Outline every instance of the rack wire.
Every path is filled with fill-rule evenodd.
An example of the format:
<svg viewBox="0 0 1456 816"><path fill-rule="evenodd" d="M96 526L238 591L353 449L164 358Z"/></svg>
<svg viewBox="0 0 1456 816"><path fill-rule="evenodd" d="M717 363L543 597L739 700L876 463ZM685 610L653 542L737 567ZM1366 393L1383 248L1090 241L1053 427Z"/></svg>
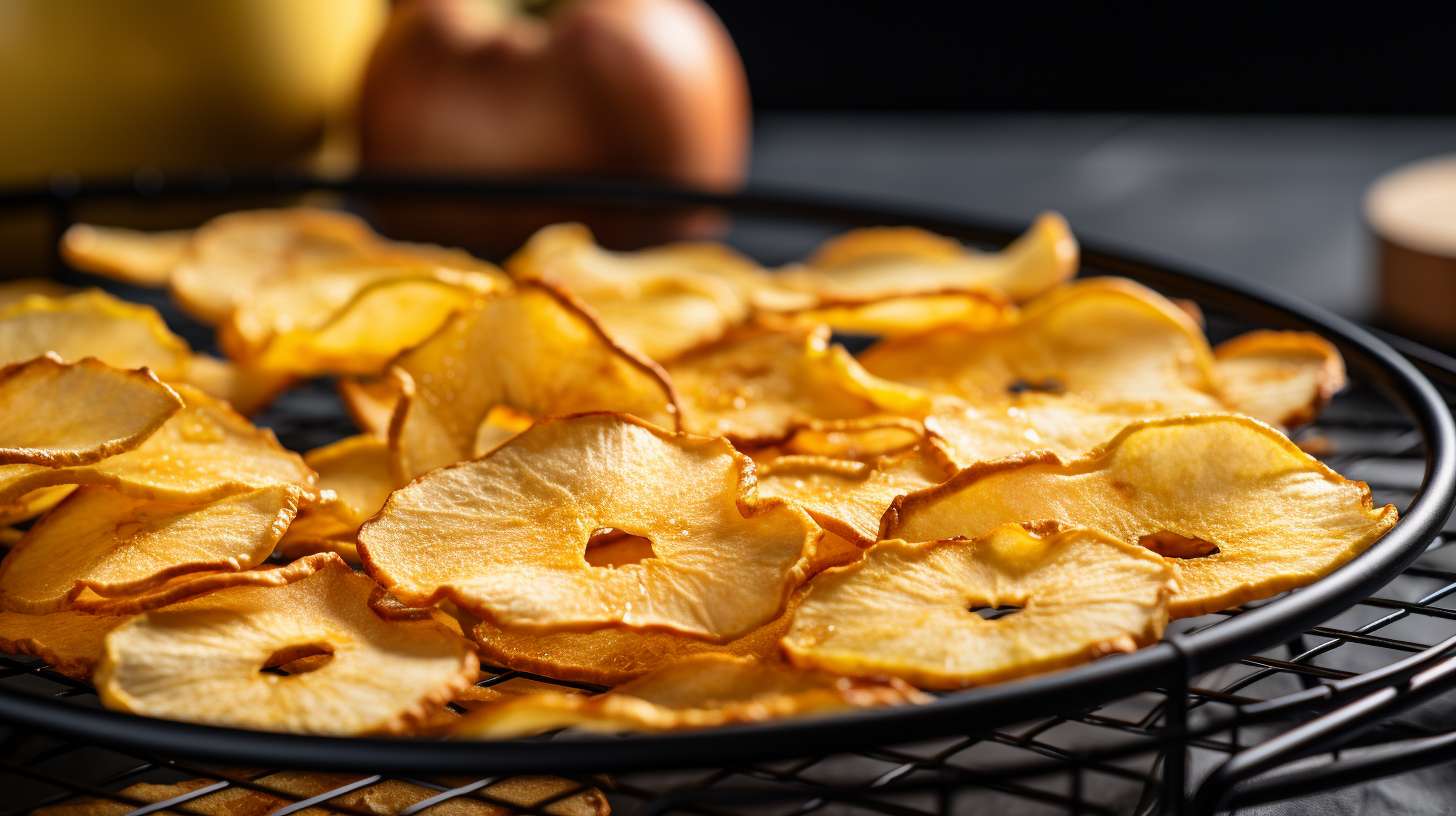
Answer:
<svg viewBox="0 0 1456 816"><path fill-rule="evenodd" d="M1188 658L1176 670L1152 672L1134 694L1063 699L1051 714L993 727L976 718L941 723L937 738L895 746L889 738L852 750L826 750L819 744L779 746L776 760L706 763L696 760L603 773L574 773L546 798L525 804L491 794L500 774L368 773L357 767L299 795L278 787L274 769L207 762L197 756L128 746L124 731L104 746L62 728L0 727L0 815L95 798L115 804L115 813L206 813L208 798L228 790L253 790L275 796L276 812L372 813L362 795L391 779L419 786L421 799L404 813L439 812L449 806L493 804L517 813L587 813L598 790L618 813L942 814L968 812L1116 814L1206 812L1313 794L1456 758L1456 714L1430 702L1456 682L1456 548L1446 548L1456 530L1449 521L1418 559L1377 592L1274 646L1219 666ZM1369 482L1378 501L1408 507L1431 476L1428 441L1407 409L1370 384L1358 381L1295 439L1343 473ZM264 418L292 448L310 448L349 431L326 383L293 391ZM81 712L99 707L90 685L62 676L34 658L0 656L0 690L63 701ZM165 801L142 802L119 792L129 784L204 779L200 786ZM1218 628L1251 612L1251 607L1176 623L1166 643ZM1456 363L1418 347L1404 346L1439 382L1456 384ZM1212 313L1209 329L1216 336L1251 327L1251 317ZM481 683L488 686L518 677L550 682L547 678L496 668ZM565 754L574 738L559 734L546 740Z"/></svg>

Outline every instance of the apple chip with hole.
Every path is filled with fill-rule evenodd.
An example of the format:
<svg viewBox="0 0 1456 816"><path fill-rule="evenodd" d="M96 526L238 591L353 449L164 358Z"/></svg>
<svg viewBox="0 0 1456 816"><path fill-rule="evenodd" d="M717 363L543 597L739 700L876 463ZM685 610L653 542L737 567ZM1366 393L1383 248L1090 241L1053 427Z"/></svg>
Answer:
<svg viewBox="0 0 1456 816"><path fill-rule="evenodd" d="M137 447L182 407L182 400L147 369L119 370L91 358L67 364L51 354L0 369L0 416L7 418L0 432L0 464L31 464L55 467L91 463Z"/></svg>
<svg viewBox="0 0 1456 816"><path fill-rule="evenodd" d="M754 495L752 463L723 439L674 434L625 415L591 414L539 422L481 459L434 471L394 492L378 515L360 529L359 550L368 572L405 605L424 606L445 599L502 627L538 631L587 630L614 626L672 631L721 642L735 638L776 617L803 576L819 532L802 510ZM652 557L614 567L593 567L584 556L592 538L607 531L620 531L647 539Z"/></svg>
<svg viewBox="0 0 1456 816"><path fill-rule="evenodd" d="M399 732L472 682L479 668L467 642L433 621L384 621L366 605L374 582L353 572L340 560L329 555L322 567L306 577L280 587L231 587L135 618L107 635L104 657L96 672L96 687L105 706L148 716L226 726L300 733L348 735ZM332 658L308 673L282 676L262 671L311 653L331 654Z"/></svg>
<svg viewBox="0 0 1456 816"><path fill-rule="evenodd" d="M778 285L813 294L823 304L863 303L910 295L942 294L952 292L992 292L1018 302L1027 301L1057 287L1075 275L1079 259L1078 245L1063 217L1055 213L1043 213L1023 235L1000 252L988 253L969 249L957 241L914 228L869 228L850 231L825 242L804 265L783 270L776 278Z"/></svg>
<svg viewBox="0 0 1456 816"><path fill-rule="evenodd" d="M1255 331L1240 335L1214 348L1216 379L1222 399L1231 409L1278 426L1293 427L1313 421L1323 407L1346 383L1344 364L1339 352L1332 344L1315 334L1303 332Z"/></svg>
<svg viewBox="0 0 1456 816"><path fill-rule="evenodd" d="M11 611L40 614L65 610L85 589L104 597L133 595L158 585L175 576L201 572L246 570L266 560L296 513L301 490L291 485L277 485L199 505L137 499L100 486L80 488L37 523L0 563L0 606Z"/></svg>
<svg viewBox="0 0 1456 816"><path fill-rule="evenodd" d="M999 330L942 329L919 335L881 341L860 356L863 366L875 375L980 404L1003 403L1025 393L1072 395L1096 402L1147 403L1168 410L1222 410L1215 390L1212 354L1200 329L1184 312L1159 295L1131 281L1107 278L1085 280L1067 285L1027 305L1020 321Z"/></svg>
<svg viewBox="0 0 1456 816"><path fill-rule="evenodd" d="M952 475L953 469L928 447L924 446L863 461L808 455L776 455L754 452L759 492L761 496L778 498L801 507L823 528L862 547L868 547L878 541L880 520L894 499L942 483Z"/></svg>
<svg viewBox="0 0 1456 816"><path fill-rule="evenodd" d="M1166 556L1180 587L1170 603L1170 613L1178 618L1226 609L1310 583L1364 551L1397 522L1394 506L1374 507L1368 485L1345 479L1265 424L1237 415L1205 415L1144 421L1128 426L1106 445L1075 461L1062 463L1049 453L964 469L945 484L898 500L882 520L881 537L920 540L983 535L1002 523L1048 521L1103 530L1130 544L1142 544Z"/></svg>
<svg viewBox="0 0 1456 816"><path fill-rule="evenodd" d="M464 716L453 732L457 738L498 739L518 737L567 727L601 732L685 730L827 714L847 710L926 702L931 698L902 683L861 681L749 658L707 653L675 661L597 697L549 691L484 705Z"/></svg>
<svg viewBox="0 0 1456 816"><path fill-rule="evenodd" d="M557 224L538 231L507 263L507 268L517 279L542 281L571 292L591 309L608 333L619 342L655 360L666 360L717 338L749 317L752 289L744 284L767 285L765 273L753 262L722 246L709 244L675 244L633 252L611 252L598 246L587 228L579 224Z"/></svg>
<svg viewBox="0 0 1456 816"><path fill-rule="evenodd" d="M677 406L672 387L656 364L614 344L595 322L572 298L541 284L523 283L516 291L491 297L451 319L425 343L400 355L393 368L404 388L390 425L390 440L400 481L474 456L480 424L499 407L532 418L592 411L620 411L669 428L677 425Z"/></svg>
<svg viewBox="0 0 1456 816"><path fill-rule="evenodd" d="M36 615L8 611L0 612L0 653L38 657L59 673L78 680L88 680L101 657L105 635L127 620L129 616L98 615L72 610Z"/></svg>
<svg viewBox="0 0 1456 816"><path fill-rule="evenodd" d="M680 401L684 428L693 433L725 436L742 445L779 442L797 430L829 422L862 421L866 426L883 424L887 417L921 415L930 405L929 394L869 375L842 346L831 344L828 327L776 329L756 325L737 330L719 342L694 351L668 364L667 369Z"/></svg>
<svg viewBox="0 0 1456 816"><path fill-rule="evenodd" d="M1132 651L1159 638L1168 619L1167 601L1174 587L1172 570L1156 555L1093 530L1073 529L1038 537L1016 524L990 528L981 538L917 543L889 539L873 546L861 562L817 576L782 643L793 663L852 676L900 678L925 688L948 689L1012 679L1067 667L1111 653Z"/></svg>
<svg viewBox="0 0 1456 816"><path fill-rule="evenodd" d="M0 506L37 489L54 485L82 484L105 485L133 497L164 501L203 502L241 491L286 483L311 490L316 476L298 455L283 449L271 432L256 427L225 404L191 387L178 385L175 389L184 405L137 447L91 464L60 467L26 464L0 465Z"/></svg>

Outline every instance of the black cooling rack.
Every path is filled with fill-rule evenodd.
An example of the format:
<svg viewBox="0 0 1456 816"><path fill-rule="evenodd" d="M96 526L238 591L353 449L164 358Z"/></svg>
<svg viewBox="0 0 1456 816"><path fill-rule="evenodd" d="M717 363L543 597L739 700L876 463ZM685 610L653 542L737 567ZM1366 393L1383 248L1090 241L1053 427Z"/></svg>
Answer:
<svg viewBox="0 0 1456 816"><path fill-rule="evenodd" d="M522 813L565 813L591 787L604 791L617 812L936 814L998 810L1011 813L1205 812L1306 795L1456 758L1456 716L1431 701L1456 682L1456 550L1444 550L1453 485L1452 429L1443 398L1386 344L1323 313L1121 254L1083 250L1087 272L1126 274L1204 305L1215 338L1258 326L1314 328L1336 340L1349 359L1354 385L1296 438L1346 475L1370 482L1377 499L1405 509L1400 527L1372 551L1319 584L1255 606L1177 623L1159 646L1043 678L947 696L929 708L666 737L607 739L556 738L480 745L284 737L151 721L100 711L91 689L31 659L0 656L0 716L12 722L0 744L0 814L92 797L114 800L118 813L199 812L202 797L232 786L272 791L290 814L311 807L350 813L349 797L387 778L408 780L431 791L409 814L466 797L491 802L491 784L510 772L551 772L574 783L530 806L496 801ZM971 240L1003 242L1011 233L960 218L765 194L721 197L599 185L510 185L395 179L331 182L312 179L158 181L0 195L0 215L33 213L49 224L46 241L95 202L141 209L189 198L223 210L323 191L365 210L379 195L433 202L583 200L657 213L662 207L718 207L732 216L734 241L770 262L802 253L817 231L868 223L914 223ZM288 445L305 450L349 432L325 383L293 391L265 417ZM340 787L300 801L268 785L271 768L350 770ZM127 802L117 791L132 783L206 779L210 784L164 803ZM1442 384L1456 383L1456 362L1404 343L1401 348ZM516 677L547 679L498 669L485 686ZM206 334L179 321L178 329L201 344Z"/></svg>

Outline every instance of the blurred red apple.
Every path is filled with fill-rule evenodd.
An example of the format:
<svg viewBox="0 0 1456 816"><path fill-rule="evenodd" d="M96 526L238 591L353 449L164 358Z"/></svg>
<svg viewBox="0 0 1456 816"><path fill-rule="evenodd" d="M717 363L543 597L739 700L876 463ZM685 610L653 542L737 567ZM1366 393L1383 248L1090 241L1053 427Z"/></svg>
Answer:
<svg viewBox="0 0 1456 816"><path fill-rule="evenodd" d="M575 0L520 5L498 0L405 0L396 7L366 71L360 111L361 158L364 169L377 171L516 176L555 175L644 178L710 189L731 189L743 179L749 144L749 106L744 69L729 36L715 15L700 0Z"/></svg>

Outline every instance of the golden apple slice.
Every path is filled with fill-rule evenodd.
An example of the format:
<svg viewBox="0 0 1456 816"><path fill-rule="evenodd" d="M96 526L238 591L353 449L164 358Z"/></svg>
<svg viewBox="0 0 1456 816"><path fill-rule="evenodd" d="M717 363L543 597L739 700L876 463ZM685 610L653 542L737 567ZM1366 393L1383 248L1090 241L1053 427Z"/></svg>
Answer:
<svg viewBox="0 0 1456 816"><path fill-rule="evenodd" d="M831 344L828 327L773 329L759 326L742 328L715 344L694 351L668 364L667 369L682 406L684 429L694 433L725 436L742 445L778 442L797 430L830 421L865 420L867 424L881 423L889 416L914 416L929 408L929 395L869 375L842 346Z"/></svg>
<svg viewBox="0 0 1456 816"><path fill-rule="evenodd" d="M390 440L400 481L473 456L481 422L498 406L534 418L600 410L620 411L669 428L677 425L677 402L664 374L654 363L613 344L591 317L568 296L540 284L523 283L517 291L492 297L452 319L425 343L400 355L393 368L408 385L391 421Z"/></svg>
<svg viewBox="0 0 1456 816"><path fill-rule="evenodd" d="M446 599L503 627L541 631L583 630L610 627L667 630L718 641L730 640L776 617L803 574L819 532L802 510L754 495L751 463L722 439L673 434L625 415L592 414L540 422L483 458L435 471L394 492L378 515L359 531L359 550L368 572L405 605L424 606ZM616 529L648 539L653 557L622 566L593 567L583 555L595 533Z"/></svg>
<svg viewBox="0 0 1456 816"><path fill-rule="evenodd" d="M1214 348L1215 370L1221 398L1232 409L1281 427L1293 427L1313 421L1323 407L1346 383L1344 364L1339 352L1332 344L1315 334L1304 332L1255 331L1240 335Z"/></svg>
<svg viewBox="0 0 1456 816"><path fill-rule="evenodd" d="M92 463L136 447L182 407L182 400L147 369L120 370L89 358L68 365L52 354L0 369L0 414L7 418L0 432L0 464L28 463L55 467Z"/></svg>
<svg viewBox="0 0 1456 816"><path fill-rule="evenodd" d="M993 292L1017 302L1030 300L1058 286L1075 275L1078 264L1078 245L1064 219L1056 213L1043 213L1021 237L1000 252L986 253L966 248L958 242L916 228L874 228L854 230L827 241L803 266L789 268L776 277L779 285L814 294L822 303L861 303L903 296L955 292Z"/></svg>
<svg viewBox="0 0 1456 816"><path fill-rule="evenodd" d="M311 491L316 477L299 456L282 448L271 432L256 427L223 403L189 386L174 386L185 405L134 449L85 465L54 467L30 464L0 465L0 506L12 502L36 489L53 485L100 484L139 498L185 502L203 502L246 490L286 483Z"/></svg>
<svg viewBox="0 0 1456 816"><path fill-rule="evenodd" d="M374 582L352 572L342 561L332 558L310 576L280 587L233 587L143 615L108 634L103 660L95 673L97 690L106 707L154 717L245 728L315 734L361 734L399 731L471 683L479 669L467 643L432 621L384 621L366 606ZM259 670L300 657L303 652L332 653L332 659L312 672L284 677Z"/></svg>
<svg viewBox="0 0 1456 816"><path fill-rule="evenodd" d="M555 692L527 695L482 706L463 717L455 731L456 738L505 739L568 727L600 732L685 730L826 714L843 710L925 702L930 698L903 684L857 681L813 671L798 670L779 663L765 663L749 658L705 653L678 660L597 697Z"/></svg>
<svg viewBox="0 0 1456 816"><path fill-rule="evenodd" d="M135 285L154 288L167 286L176 267L181 264L188 250L194 232L190 230L179 230L154 232L86 224L74 224L62 236L60 245L63 258L75 268L111 279Z"/></svg>
<svg viewBox="0 0 1456 816"><path fill-rule="evenodd" d="M852 676L901 678L922 687L947 689L1011 679L1074 665L1110 653L1131 651L1159 638L1168 618L1167 601L1174 587L1171 570L1158 556L1095 531L1076 529L1045 536L1033 535L1015 524L992 528L983 537L913 544L897 540L882 541L869 550L861 562L816 577L784 640L784 647L794 663ZM1001 611L1001 616L983 618L977 610Z"/></svg>
<svg viewBox="0 0 1456 816"><path fill-rule="evenodd" d="M67 609L75 598L88 589L101 596L133 595L180 575L199 572L247 570L267 558L297 512L300 491L292 485L278 485L199 505L135 499L102 487L82 487L38 522L0 563L0 607L29 614L44 614Z"/></svg>
<svg viewBox="0 0 1456 816"><path fill-rule="evenodd" d="M1144 421L1129 426L1104 446L1076 461L1064 463L1047 453L964 470L943 485L897 500L883 520L880 536L923 541L958 536L981 536L1003 523L1051 521L1103 530L1130 544L1142 543L1167 555L1180 587L1169 608L1175 618L1218 611L1310 583L1362 552L1396 523L1395 507L1373 508L1369 486L1343 477L1304 452L1271 427L1243 416L1207 415Z"/></svg>
<svg viewBox="0 0 1456 816"><path fill-rule="evenodd" d="M111 630L128 620L129 616L97 615L71 610L35 615L16 612L0 612L0 652L19 655L30 655L43 659L55 672L80 680L88 680L102 655L104 639Z"/></svg>

